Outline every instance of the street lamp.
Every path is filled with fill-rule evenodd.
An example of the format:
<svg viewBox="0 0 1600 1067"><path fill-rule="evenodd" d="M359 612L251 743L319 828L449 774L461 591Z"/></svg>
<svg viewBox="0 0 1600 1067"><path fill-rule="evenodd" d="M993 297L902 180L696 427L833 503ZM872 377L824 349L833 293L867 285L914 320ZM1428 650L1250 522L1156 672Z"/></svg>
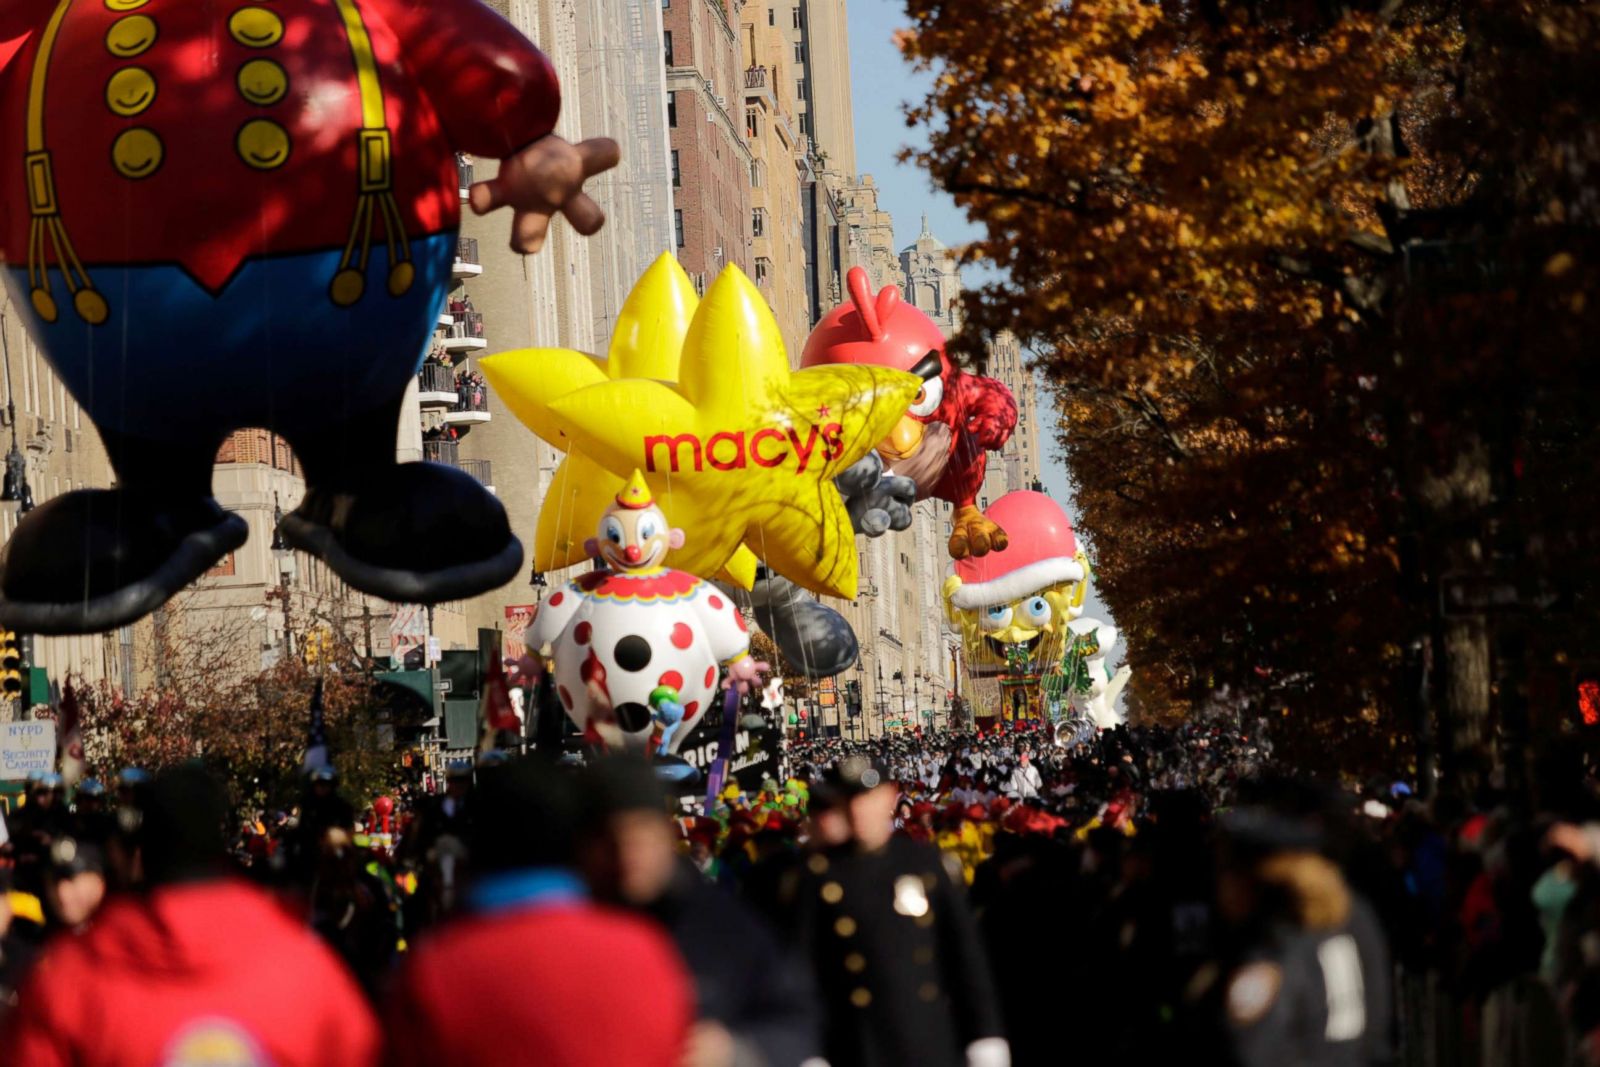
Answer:
<svg viewBox="0 0 1600 1067"><path fill-rule="evenodd" d="M5 458L3 484L0 488L0 501L19 504L19 514L27 514L34 506L32 492L27 480L26 461L19 447L16 416L5 317L0 315L0 356L4 360L7 395L7 412L11 430L11 444Z"/></svg>
<svg viewBox="0 0 1600 1067"><path fill-rule="evenodd" d="M277 493L274 493L274 534L270 547L277 564L280 581L275 591L269 591L268 595L281 601L284 617L284 642L286 654L293 656L292 626L292 612L290 592L290 583L296 572L297 564L295 551L285 540L281 531L282 512Z"/></svg>

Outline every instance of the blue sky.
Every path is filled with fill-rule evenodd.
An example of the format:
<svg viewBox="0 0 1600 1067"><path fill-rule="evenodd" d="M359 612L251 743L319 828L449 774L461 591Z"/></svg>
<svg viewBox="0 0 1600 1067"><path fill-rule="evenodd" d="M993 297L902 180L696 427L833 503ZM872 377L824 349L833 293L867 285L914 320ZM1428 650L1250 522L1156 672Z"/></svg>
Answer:
<svg viewBox="0 0 1600 1067"><path fill-rule="evenodd" d="M952 247L977 238L980 232L948 195L935 189L925 172L913 164L896 162L897 153L904 147L919 147L926 142L920 129L907 129L902 111L904 103L921 99L927 89L928 77L917 73L903 58L893 42L893 32L908 25L904 10L896 0L845 0L849 5L849 29L857 167L861 173L873 175L880 190L880 206L893 213L897 248L913 243L919 231L922 213L927 214L932 232ZM1070 502L1070 484L1047 424L1041 426L1041 446L1046 458L1043 480L1055 499ZM1110 619L1093 591L1085 613Z"/></svg>

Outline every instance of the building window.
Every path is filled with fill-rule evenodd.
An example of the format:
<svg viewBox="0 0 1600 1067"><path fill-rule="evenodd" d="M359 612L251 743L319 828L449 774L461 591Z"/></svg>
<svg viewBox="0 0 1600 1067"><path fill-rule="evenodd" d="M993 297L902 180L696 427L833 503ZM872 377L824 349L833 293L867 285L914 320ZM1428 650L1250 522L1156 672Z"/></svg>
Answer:
<svg viewBox="0 0 1600 1067"><path fill-rule="evenodd" d="M803 64L805 61L805 53L804 44L800 42L796 42L794 46L794 59L797 64Z"/></svg>
<svg viewBox="0 0 1600 1067"><path fill-rule="evenodd" d="M801 112L799 116L799 121L800 131L803 136L811 136L811 129L810 116L809 112Z"/></svg>
<svg viewBox="0 0 1600 1067"><path fill-rule="evenodd" d="M759 160L752 160L750 167L750 179L752 188L761 188L763 184L763 163Z"/></svg>
<svg viewBox="0 0 1600 1067"><path fill-rule="evenodd" d="M681 187L681 178L679 154L679 150L672 150L671 154L672 174L672 181L673 187Z"/></svg>
<svg viewBox="0 0 1600 1067"><path fill-rule="evenodd" d="M793 28L798 29L802 27L801 14L801 8L797 6L792 8L792 20Z"/></svg>
<svg viewBox="0 0 1600 1067"><path fill-rule="evenodd" d="M802 101L806 100L807 85L806 80L802 78L797 80L796 87L797 99Z"/></svg>
<svg viewBox="0 0 1600 1067"><path fill-rule="evenodd" d="M663 35L664 39L664 45L665 63L668 67L674 65L672 32L666 30Z"/></svg>
<svg viewBox="0 0 1600 1067"><path fill-rule="evenodd" d="M680 209L674 209L674 219L676 247L681 248L685 247L683 211Z"/></svg>
<svg viewBox="0 0 1600 1067"><path fill-rule="evenodd" d="M761 237L765 236L766 208L757 207L752 210L752 236L757 237Z"/></svg>
<svg viewBox="0 0 1600 1067"><path fill-rule="evenodd" d="M746 127L747 137L753 140L759 138L761 130L760 123L759 109L751 108L746 110Z"/></svg>
<svg viewBox="0 0 1600 1067"><path fill-rule="evenodd" d="M755 260L755 279L758 285L762 285L766 283L772 272L772 265L771 260L766 257L757 257Z"/></svg>
<svg viewBox="0 0 1600 1067"><path fill-rule="evenodd" d="M668 125L673 128L677 127L676 93L671 91L668 95L667 108Z"/></svg>
<svg viewBox="0 0 1600 1067"><path fill-rule="evenodd" d="M769 26L776 26L775 17L775 7L768 7L768 16Z"/></svg>

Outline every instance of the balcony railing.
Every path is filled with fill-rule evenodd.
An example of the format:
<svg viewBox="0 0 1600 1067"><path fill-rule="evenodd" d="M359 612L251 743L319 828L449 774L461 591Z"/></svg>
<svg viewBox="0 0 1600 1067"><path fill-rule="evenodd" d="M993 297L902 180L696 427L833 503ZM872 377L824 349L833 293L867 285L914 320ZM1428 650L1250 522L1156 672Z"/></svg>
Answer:
<svg viewBox="0 0 1600 1067"><path fill-rule="evenodd" d="M493 487L493 481L491 460L462 460L456 465L462 470L477 480L486 487Z"/></svg>
<svg viewBox="0 0 1600 1067"><path fill-rule="evenodd" d="M440 343L446 351L460 351L487 347L482 314L477 312L468 312L455 315L455 322L450 326L444 327L440 336Z"/></svg>
<svg viewBox="0 0 1600 1067"><path fill-rule="evenodd" d="M479 242L473 238L459 238L454 263L454 273L458 276L475 275L483 273L479 255Z"/></svg>
<svg viewBox="0 0 1600 1067"><path fill-rule="evenodd" d="M487 391L485 386L480 384L472 384L459 381L454 385L458 398L453 410L460 412L485 412L489 410L487 402Z"/></svg>
<svg viewBox="0 0 1600 1067"><path fill-rule="evenodd" d="M419 374L419 391L425 393L456 393L455 375L452 369L435 363L429 363L424 366Z"/></svg>
<svg viewBox="0 0 1600 1067"><path fill-rule="evenodd" d="M464 198L474 183L474 165L465 156L457 155L457 165L459 180L459 187Z"/></svg>
<svg viewBox="0 0 1600 1067"><path fill-rule="evenodd" d="M744 73L744 84L746 89L754 89L765 88L767 81L767 69L763 66L753 66L746 69Z"/></svg>
<svg viewBox="0 0 1600 1067"><path fill-rule="evenodd" d="M450 466L459 466L459 443L453 440L438 440L428 441L424 440L423 445L423 459L430 462L435 462Z"/></svg>

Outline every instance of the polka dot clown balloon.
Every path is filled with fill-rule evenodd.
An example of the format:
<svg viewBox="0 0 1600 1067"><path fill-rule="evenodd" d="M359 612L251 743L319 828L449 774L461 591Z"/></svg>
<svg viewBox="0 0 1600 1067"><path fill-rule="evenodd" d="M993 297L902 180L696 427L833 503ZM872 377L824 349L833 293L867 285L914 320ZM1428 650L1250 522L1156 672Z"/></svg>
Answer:
<svg viewBox="0 0 1600 1067"><path fill-rule="evenodd" d="M600 519L599 537L589 542L590 555L603 562L605 568L585 574L551 595L541 607L528 634L531 648L550 649L558 697L567 713L588 739L610 748L647 748L655 755L669 756L712 705L720 667L727 668L729 683L747 691L767 666L751 659L747 626L733 602L707 581L663 565L667 552L683 545L683 531L670 528L640 472L635 473Z"/></svg>
<svg viewBox="0 0 1600 1067"><path fill-rule="evenodd" d="M955 574L946 580L944 591L947 618L961 629L969 665L980 672L1037 673L1041 668L1058 662L1070 639L1069 623L1081 614L1087 589L1088 568L1076 542L1070 519L1058 503L1044 493L1022 491L1005 494L985 514L1012 534L1006 548L955 562Z"/></svg>

